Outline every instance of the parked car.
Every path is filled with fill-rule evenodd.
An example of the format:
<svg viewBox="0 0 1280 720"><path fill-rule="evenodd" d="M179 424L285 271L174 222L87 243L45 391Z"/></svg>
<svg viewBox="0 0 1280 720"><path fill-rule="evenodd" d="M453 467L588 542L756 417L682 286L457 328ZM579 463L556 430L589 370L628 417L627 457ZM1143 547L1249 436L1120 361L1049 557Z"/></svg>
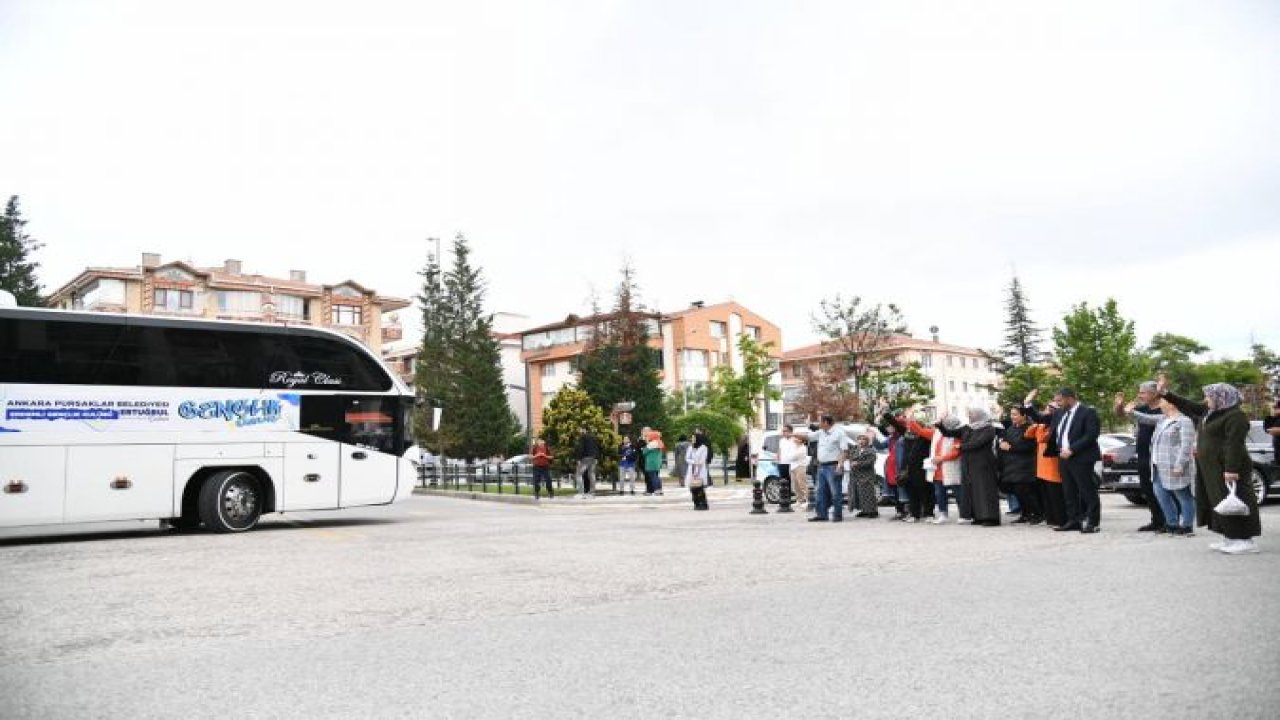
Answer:
<svg viewBox="0 0 1280 720"><path fill-rule="evenodd" d="M1132 444L1123 444L1103 450L1103 454L1100 489L1120 493L1134 505L1146 505L1145 499L1142 497L1139 476L1139 466L1136 443Z"/></svg>
<svg viewBox="0 0 1280 720"><path fill-rule="evenodd" d="M782 479L778 476L777 460L781 436L781 431L767 431L764 436L763 447L757 458L756 477L761 480L766 501L772 504L779 504L781 497ZM866 432L868 425L864 423L849 423L843 425L847 435L856 443L856 437ZM887 451L877 451L876 473L879 478L883 478L887 455ZM797 431L810 435L810 443L814 442L811 431L805 428ZM846 496L848 491L848 474L844 479ZM883 435L877 430L877 438L883 439Z"/></svg>
<svg viewBox="0 0 1280 720"><path fill-rule="evenodd" d="M1266 434L1261 421L1252 421L1246 444L1252 463L1250 484L1260 504L1280 496L1280 472L1276 468L1272 438ZM1130 502L1140 505L1145 504L1140 492L1138 473L1138 463L1135 443L1103 448L1102 489L1123 493Z"/></svg>
<svg viewBox="0 0 1280 720"><path fill-rule="evenodd" d="M1280 497L1280 470L1277 466L1272 437L1266 433L1262 421L1252 421L1246 443L1252 462L1252 471L1251 484L1260 505L1270 499Z"/></svg>

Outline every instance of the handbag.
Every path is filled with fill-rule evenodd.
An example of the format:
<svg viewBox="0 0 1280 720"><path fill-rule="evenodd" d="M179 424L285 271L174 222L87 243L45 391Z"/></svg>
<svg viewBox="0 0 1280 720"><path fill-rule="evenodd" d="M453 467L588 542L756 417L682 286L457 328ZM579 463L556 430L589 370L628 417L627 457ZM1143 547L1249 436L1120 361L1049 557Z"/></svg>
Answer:
<svg viewBox="0 0 1280 720"><path fill-rule="evenodd" d="M1245 516L1249 514L1249 508L1236 494L1237 483L1233 482L1227 482L1228 493L1226 497L1214 507L1214 512L1223 516Z"/></svg>

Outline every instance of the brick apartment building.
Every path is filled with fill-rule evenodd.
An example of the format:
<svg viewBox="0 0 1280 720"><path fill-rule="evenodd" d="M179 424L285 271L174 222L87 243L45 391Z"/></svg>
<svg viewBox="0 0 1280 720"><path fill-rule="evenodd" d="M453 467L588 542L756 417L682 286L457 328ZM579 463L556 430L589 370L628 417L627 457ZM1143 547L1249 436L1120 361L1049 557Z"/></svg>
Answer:
<svg viewBox="0 0 1280 720"><path fill-rule="evenodd" d="M377 353L384 342L399 339L399 324L383 325L383 314L410 306L407 300L385 296L350 279L336 284L309 284L304 270L292 270L288 279L245 273L240 260L228 260L218 267L199 267L184 261L163 262L159 254L143 253L140 266L123 268L89 267L52 293L47 302L49 307L100 312L114 312L318 326L340 331L365 343Z"/></svg>
<svg viewBox="0 0 1280 720"><path fill-rule="evenodd" d="M953 414L962 414L966 408L973 406L991 407L997 397L990 389L1000 380L983 353L976 348L941 343L935 335L930 341L908 336L896 336L885 346L883 364L888 367L901 367L914 362L920 363L922 372L929 378L935 394L924 410L936 418L944 409ZM809 370L822 374L838 368L844 361L842 352L816 344L788 351L783 354L780 365L784 412L787 423L806 423L810 419L796 412L795 401L803 391L804 371Z"/></svg>
<svg viewBox="0 0 1280 720"><path fill-rule="evenodd" d="M642 314L649 328L649 344L659 361L662 384L667 391L686 390L708 383L716 367L727 364L739 371L743 366L735 343L740 335L747 334L764 343L771 343L775 357L781 358L782 331L775 325L734 301L711 305L697 303L676 312ZM526 366L530 421L535 433L540 429L543 410L560 389L578 381L577 359L584 353L594 327L611 319L611 314L583 317L571 315L562 321L526 330L520 333L521 357ZM762 421L768 416L771 408L761 408Z"/></svg>

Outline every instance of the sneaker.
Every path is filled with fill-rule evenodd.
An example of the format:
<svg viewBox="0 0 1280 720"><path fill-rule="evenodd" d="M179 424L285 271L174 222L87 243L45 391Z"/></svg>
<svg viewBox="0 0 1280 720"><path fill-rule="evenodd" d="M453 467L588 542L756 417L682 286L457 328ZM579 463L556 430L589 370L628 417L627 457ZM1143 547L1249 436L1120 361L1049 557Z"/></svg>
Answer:
<svg viewBox="0 0 1280 720"><path fill-rule="evenodd" d="M1189 527L1179 527L1176 534L1180 537L1194 537L1195 535L1193 528Z"/></svg>
<svg viewBox="0 0 1280 720"><path fill-rule="evenodd" d="M1258 553L1259 549L1252 539L1238 540L1229 541L1220 551L1226 554L1238 555L1239 554L1251 554Z"/></svg>
<svg viewBox="0 0 1280 720"><path fill-rule="evenodd" d="M941 525L949 523L950 519L948 515L943 514L936 516L932 522L937 525Z"/></svg>
<svg viewBox="0 0 1280 720"><path fill-rule="evenodd" d="M908 517L903 518L903 522L910 523L915 523L919 520L918 519L912 516L908 516Z"/></svg>
<svg viewBox="0 0 1280 720"><path fill-rule="evenodd" d="M973 520L969 518L959 518L956 522L957 525L969 525L973 523Z"/></svg>

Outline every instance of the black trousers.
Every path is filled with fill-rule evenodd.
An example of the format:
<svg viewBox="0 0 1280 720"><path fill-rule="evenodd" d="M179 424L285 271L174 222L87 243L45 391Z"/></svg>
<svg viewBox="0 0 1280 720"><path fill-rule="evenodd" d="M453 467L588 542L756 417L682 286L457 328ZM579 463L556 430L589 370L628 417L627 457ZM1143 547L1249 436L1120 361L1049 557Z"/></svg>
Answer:
<svg viewBox="0 0 1280 720"><path fill-rule="evenodd" d="M926 472L922 467L908 471L906 479L906 487L908 494L908 511L913 518L920 519L926 516L926 497L931 499L932 495L931 488L927 480Z"/></svg>
<svg viewBox="0 0 1280 720"><path fill-rule="evenodd" d="M1150 458L1139 456L1139 468L1140 490L1150 512L1151 522L1160 528L1166 527L1166 521L1161 507L1155 494L1152 477Z"/></svg>
<svg viewBox="0 0 1280 720"><path fill-rule="evenodd" d="M1044 517L1041 499L1041 494L1036 482L1019 482L1009 484L1013 493L1017 498L1020 504L1022 517L1028 520L1042 518Z"/></svg>
<svg viewBox="0 0 1280 720"><path fill-rule="evenodd" d="M539 494L541 485L545 484L546 491L549 496L553 495L552 480L549 467L539 467L535 466L533 469L533 488L536 497Z"/></svg>
<svg viewBox="0 0 1280 720"><path fill-rule="evenodd" d="M1081 524L1087 522L1096 528L1100 523L1100 497L1093 473L1093 461L1059 460L1060 473L1062 475L1067 524Z"/></svg>
<svg viewBox="0 0 1280 720"><path fill-rule="evenodd" d="M1047 523L1052 526L1060 526L1066 523L1066 515L1064 493L1061 482L1049 482L1042 479L1037 481L1041 491L1044 516Z"/></svg>

